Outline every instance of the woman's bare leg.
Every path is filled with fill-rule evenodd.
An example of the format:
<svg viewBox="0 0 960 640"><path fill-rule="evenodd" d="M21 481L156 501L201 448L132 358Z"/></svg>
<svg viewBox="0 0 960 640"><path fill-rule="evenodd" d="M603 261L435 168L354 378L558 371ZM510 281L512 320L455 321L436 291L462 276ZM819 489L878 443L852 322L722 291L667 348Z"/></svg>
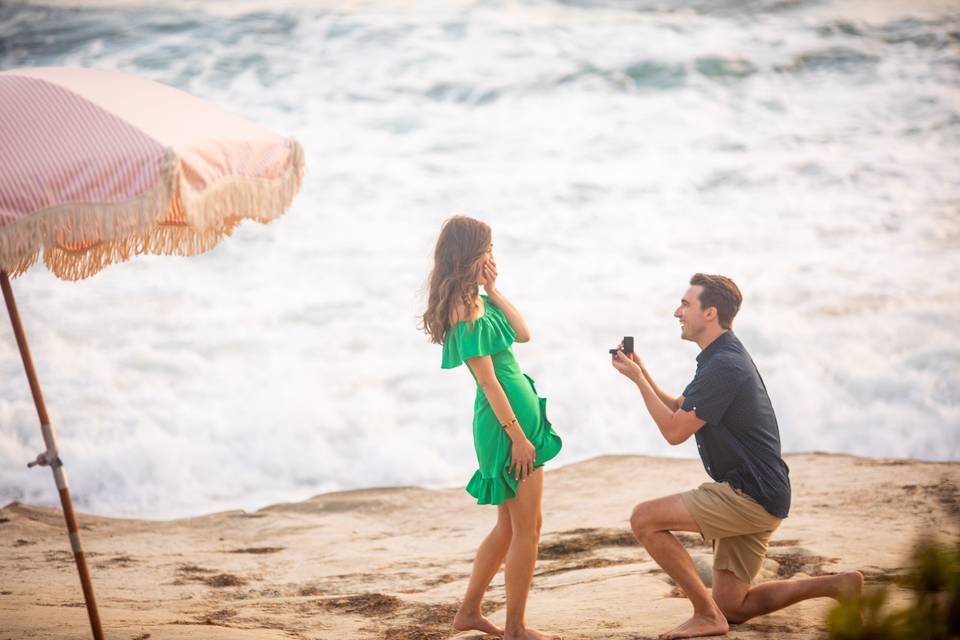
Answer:
<svg viewBox="0 0 960 640"><path fill-rule="evenodd" d="M519 484L516 496L505 503L509 511L512 528L512 538L506 558L505 580L506 584L506 623L504 640L559 640L559 636L547 635L532 629L527 629L525 625L525 608L531 584L537 556L541 521L540 509L543 489L543 471L540 467Z"/></svg>
<svg viewBox="0 0 960 640"><path fill-rule="evenodd" d="M498 508L498 519L495 526L482 542L475 558L469 584L462 603L455 617L454 628L459 631L476 630L493 635L502 636L504 631L496 626L482 614L481 605L485 591L503 563L511 543L512 531L509 512L505 504L500 504Z"/></svg>

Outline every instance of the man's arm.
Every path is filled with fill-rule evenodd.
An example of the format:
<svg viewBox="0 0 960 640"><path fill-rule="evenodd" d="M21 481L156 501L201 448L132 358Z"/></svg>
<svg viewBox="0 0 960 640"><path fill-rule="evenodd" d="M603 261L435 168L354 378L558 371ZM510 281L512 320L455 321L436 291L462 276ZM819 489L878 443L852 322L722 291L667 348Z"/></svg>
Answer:
<svg viewBox="0 0 960 640"><path fill-rule="evenodd" d="M629 353L629 358L639 366L642 374L656 395L671 411L675 411L679 410L682 404L682 398L675 398L666 393L657 385L639 357L635 352Z"/></svg>
<svg viewBox="0 0 960 640"><path fill-rule="evenodd" d="M613 355L614 367L636 384L642 396L648 411L665 439L673 446L684 442L699 429L706 423L697 417L694 411L684 411L679 408L682 404L684 397L674 399L655 387L641 366L620 351Z"/></svg>

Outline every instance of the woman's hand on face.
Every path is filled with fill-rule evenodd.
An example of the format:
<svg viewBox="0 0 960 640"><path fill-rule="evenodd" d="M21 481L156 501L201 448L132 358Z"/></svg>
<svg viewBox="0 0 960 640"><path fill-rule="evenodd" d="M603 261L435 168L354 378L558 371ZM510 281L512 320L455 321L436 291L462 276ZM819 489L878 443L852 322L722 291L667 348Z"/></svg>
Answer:
<svg viewBox="0 0 960 640"><path fill-rule="evenodd" d="M497 273L496 264L492 257L484 263L483 270L483 278L484 276L483 285L485 290L489 295L496 290L496 284Z"/></svg>
<svg viewBox="0 0 960 640"><path fill-rule="evenodd" d="M533 472L536 455L536 449L528 439L525 438L519 441L513 441L511 449L511 463L508 471L514 475L515 480L522 481Z"/></svg>

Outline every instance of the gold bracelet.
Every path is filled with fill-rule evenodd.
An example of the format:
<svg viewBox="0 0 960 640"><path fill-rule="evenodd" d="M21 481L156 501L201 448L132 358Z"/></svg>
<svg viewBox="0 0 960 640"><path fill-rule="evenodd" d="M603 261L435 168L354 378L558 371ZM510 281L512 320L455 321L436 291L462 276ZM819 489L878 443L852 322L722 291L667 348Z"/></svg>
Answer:
<svg viewBox="0 0 960 640"><path fill-rule="evenodd" d="M519 424L516 418L514 418L516 417L512 418L510 422L502 424L503 429L508 429L511 425L515 423L519 426Z"/></svg>

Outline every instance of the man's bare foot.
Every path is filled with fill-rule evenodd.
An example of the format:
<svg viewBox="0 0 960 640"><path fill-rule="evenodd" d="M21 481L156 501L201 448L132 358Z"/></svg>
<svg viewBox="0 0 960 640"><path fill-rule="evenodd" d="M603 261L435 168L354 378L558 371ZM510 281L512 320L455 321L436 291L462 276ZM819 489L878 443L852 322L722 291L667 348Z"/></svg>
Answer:
<svg viewBox="0 0 960 640"><path fill-rule="evenodd" d="M659 636L660 640L671 640L683 638L691 638L707 636L724 635L729 631L729 625L725 618L720 613L712 616L707 616L695 615L687 621L674 629Z"/></svg>
<svg viewBox="0 0 960 640"><path fill-rule="evenodd" d="M851 599L858 598L862 593L864 581L864 577L862 573L858 571L850 571L836 575L837 581L836 599Z"/></svg>
<svg viewBox="0 0 960 640"><path fill-rule="evenodd" d="M454 629L458 631L468 631L473 630L480 631L487 634L503 637L505 631L495 625L478 611L470 613L460 610L456 615L453 624Z"/></svg>
<svg viewBox="0 0 960 640"><path fill-rule="evenodd" d="M561 636L543 633L534 629L524 628L517 631L507 631L503 637L504 640L562 640Z"/></svg>

